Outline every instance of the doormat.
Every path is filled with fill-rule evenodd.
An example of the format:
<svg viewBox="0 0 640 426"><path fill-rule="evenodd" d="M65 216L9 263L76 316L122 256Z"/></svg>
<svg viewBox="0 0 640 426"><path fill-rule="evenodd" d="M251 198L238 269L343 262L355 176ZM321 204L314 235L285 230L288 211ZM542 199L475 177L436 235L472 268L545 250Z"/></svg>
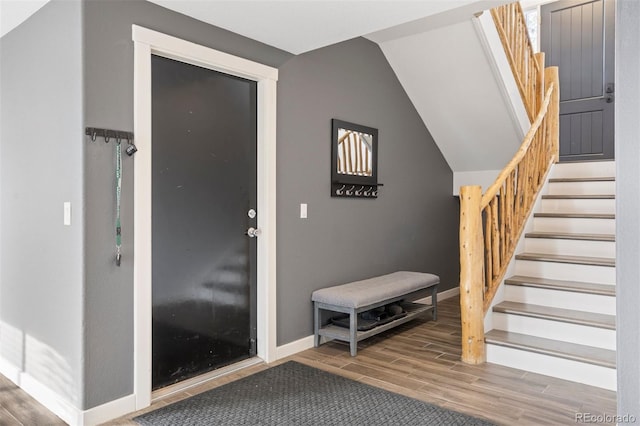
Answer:
<svg viewBox="0 0 640 426"><path fill-rule="evenodd" d="M439 425L492 425L492 423L358 382L289 360L285 363L134 418L139 425L169 426L182 425L326 425Z"/></svg>

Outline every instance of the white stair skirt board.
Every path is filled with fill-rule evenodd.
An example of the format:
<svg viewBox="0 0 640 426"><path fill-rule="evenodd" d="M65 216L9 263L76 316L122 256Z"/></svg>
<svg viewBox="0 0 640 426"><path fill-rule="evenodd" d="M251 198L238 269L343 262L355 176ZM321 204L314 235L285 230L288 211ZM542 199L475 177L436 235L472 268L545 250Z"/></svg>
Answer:
<svg viewBox="0 0 640 426"><path fill-rule="evenodd" d="M550 174L550 178L568 178L591 177L615 177L615 161L595 161L593 162L561 163L555 164L552 169Z"/></svg>
<svg viewBox="0 0 640 426"><path fill-rule="evenodd" d="M614 350L616 349L616 331L614 330L557 321L539 318L534 318L525 316L494 312L493 315L493 323L494 329L512 332L550 339Z"/></svg>
<svg viewBox="0 0 640 426"><path fill-rule="evenodd" d="M574 182L549 182L547 189L547 194L552 195L562 195L567 194L578 195L597 194L595 195L606 194L615 194L615 181L602 181L598 182L590 181L578 181Z"/></svg>
<svg viewBox="0 0 640 426"><path fill-rule="evenodd" d="M616 280L615 267L607 266L586 265L561 263L541 261L517 260L515 268L515 274L519 275L562 280L569 280L609 284L615 284Z"/></svg>
<svg viewBox="0 0 640 426"><path fill-rule="evenodd" d="M611 315L615 315L616 311L616 298L609 296L554 290L539 288L519 286L505 285L505 300L522 303L526 303L566 309L591 312Z"/></svg>
<svg viewBox="0 0 640 426"><path fill-rule="evenodd" d="M533 231L548 232L590 233L596 233L615 234L615 219L572 218L541 217L534 217L533 226Z"/></svg>
<svg viewBox="0 0 640 426"><path fill-rule="evenodd" d="M548 213L580 213L584 212L595 213L604 213L615 214L615 199L574 199L570 198L554 199L543 199L541 201L541 212Z"/></svg>
<svg viewBox="0 0 640 426"><path fill-rule="evenodd" d="M594 386L615 391L617 381L615 369L595 365L517 349L500 346L492 344L486 344L486 361L514 368Z"/></svg>
<svg viewBox="0 0 640 426"><path fill-rule="evenodd" d="M611 258L615 257L615 242L607 241L578 240L554 238L525 238L524 251L530 253L539 253L563 255L580 256L607 257Z"/></svg>

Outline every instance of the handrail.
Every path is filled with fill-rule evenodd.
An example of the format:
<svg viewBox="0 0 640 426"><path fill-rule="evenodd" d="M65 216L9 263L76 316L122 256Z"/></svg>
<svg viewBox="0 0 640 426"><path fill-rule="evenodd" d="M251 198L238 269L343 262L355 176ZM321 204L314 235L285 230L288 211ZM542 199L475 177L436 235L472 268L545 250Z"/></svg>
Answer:
<svg viewBox="0 0 640 426"><path fill-rule="evenodd" d="M544 80L547 85L546 92L537 114L518 151L483 196L480 186L464 186L460 188L460 293L462 336L462 361L477 364L485 361L484 340L484 317L503 279L527 220L552 164L558 160L559 136L559 83L557 67L550 67L545 70Z"/></svg>
<svg viewBox="0 0 640 426"><path fill-rule="evenodd" d="M510 65L530 121L534 120L542 104L544 93L543 89L544 61L540 59L539 54L535 54L529 36L524 15L520 3L516 2L491 9L491 13Z"/></svg>

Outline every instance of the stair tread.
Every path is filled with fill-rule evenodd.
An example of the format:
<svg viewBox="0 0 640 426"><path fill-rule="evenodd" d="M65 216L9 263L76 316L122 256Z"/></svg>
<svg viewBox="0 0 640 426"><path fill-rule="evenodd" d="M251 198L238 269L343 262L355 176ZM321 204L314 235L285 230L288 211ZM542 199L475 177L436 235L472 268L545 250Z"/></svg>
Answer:
<svg viewBox="0 0 640 426"><path fill-rule="evenodd" d="M530 232L525 234L525 238L536 238L559 239L577 240L598 241L615 242L615 234L601 234L579 233L550 232L543 232L537 231L535 232Z"/></svg>
<svg viewBox="0 0 640 426"><path fill-rule="evenodd" d="M542 195L541 199L615 199L615 195L611 194L550 194L546 195Z"/></svg>
<svg viewBox="0 0 640 426"><path fill-rule="evenodd" d="M615 330L615 316L611 315L581 311L517 302L505 301L493 306L493 312L526 316L535 318L551 320L568 323L595 327L612 330Z"/></svg>
<svg viewBox="0 0 640 426"><path fill-rule="evenodd" d="M615 351L606 349L582 345L516 333L499 330L490 330L485 336L486 343L509 347L552 356L563 358L580 362L592 364L610 368L616 368L616 355Z"/></svg>
<svg viewBox="0 0 640 426"><path fill-rule="evenodd" d="M580 256L561 255L544 253L521 253L516 255L516 260L544 261L548 262L578 264L600 266L606 266L615 267L615 258L602 257Z"/></svg>
<svg viewBox="0 0 640 426"><path fill-rule="evenodd" d="M574 218L597 219L615 219L615 214L601 213L534 213L534 217L557 218Z"/></svg>
<svg viewBox="0 0 640 426"><path fill-rule="evenodd" d="M615 296L615 285L585 282L549 279L545 278L522 276L516 275L504 280L506 285L512 285L525 286L558 290L602 295L607 296Z"/></svg>
<svg viewBox="0 0 640 426"><path fill-rule="evenodd" d="M615 177L609 176L603 177L588 177L566 178L549 178L549 182L553 183L566 182L590 182L615 181Z"/></svg>

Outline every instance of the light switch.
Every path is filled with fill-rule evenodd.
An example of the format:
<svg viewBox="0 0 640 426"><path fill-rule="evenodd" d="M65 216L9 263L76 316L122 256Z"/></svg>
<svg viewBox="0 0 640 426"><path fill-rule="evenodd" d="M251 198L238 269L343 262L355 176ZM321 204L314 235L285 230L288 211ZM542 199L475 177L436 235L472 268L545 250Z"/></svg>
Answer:
<svg viewBox="0 0 640 426"><path fill-rule="evenodd" d="M69 202L64 202L63 206L64 214L63 224L66 226L70 226L71 224L71 203Z"/></svg>
<svg viewBox="0 0 640 426"><path fill-rule="evenodd" d="M307 204L305 203L301 203L300 206L300 218L307 218Z"/></svg>

